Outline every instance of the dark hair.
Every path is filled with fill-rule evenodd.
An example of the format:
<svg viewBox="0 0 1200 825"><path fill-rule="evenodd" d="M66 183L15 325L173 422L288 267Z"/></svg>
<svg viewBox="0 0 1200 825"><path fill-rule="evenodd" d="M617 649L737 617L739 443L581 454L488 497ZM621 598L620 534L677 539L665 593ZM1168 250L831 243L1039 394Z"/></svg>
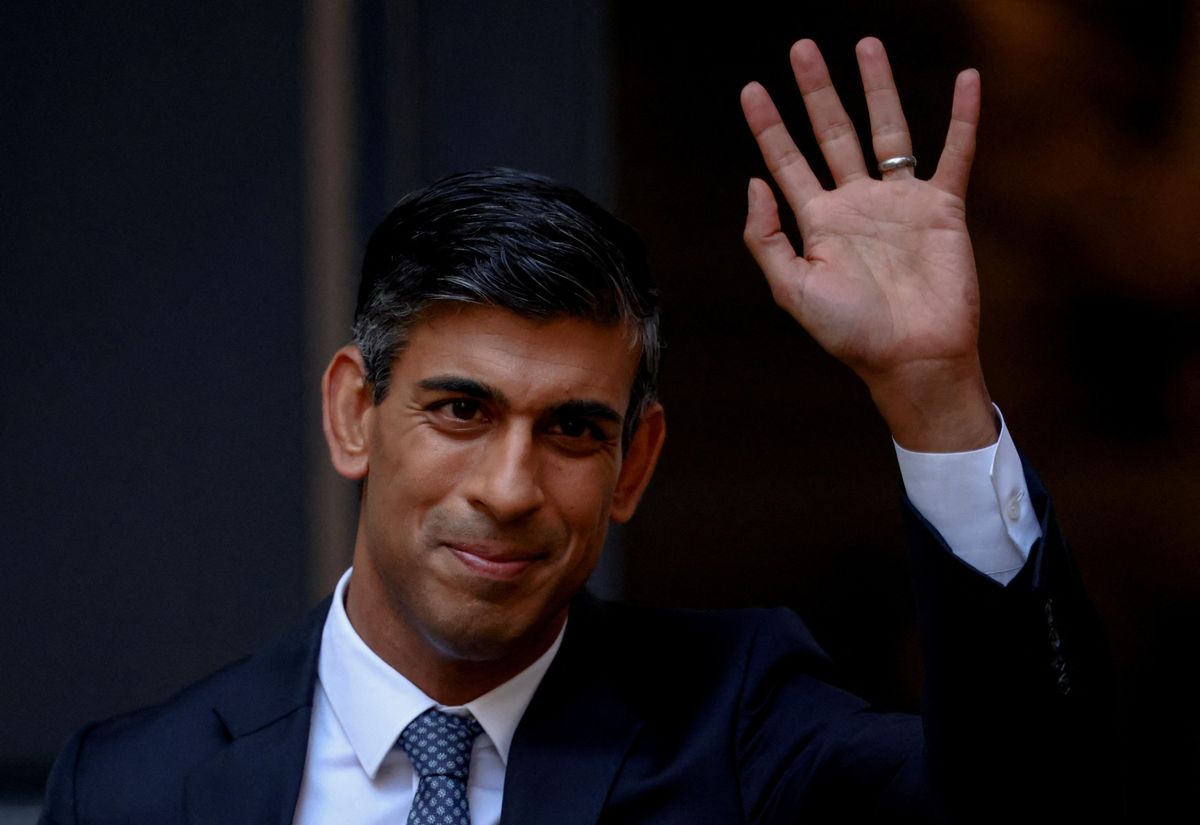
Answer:
<svg viewBox="0 0 1200 825"><path fill-rule="evenodd" d="M660 351L657 300L644 245L636 232L579 192L538 175L506 169L489 169L449 176L402 199L371 235L364 258L353 329L378 404L387 396L391 365L407 342L408 332L430 305L447 302L495 306L524 317L540 319L575 317L606 324L628 324L641 354L627 409L623 440L626 447L642 415L655 396Z"/></svg>

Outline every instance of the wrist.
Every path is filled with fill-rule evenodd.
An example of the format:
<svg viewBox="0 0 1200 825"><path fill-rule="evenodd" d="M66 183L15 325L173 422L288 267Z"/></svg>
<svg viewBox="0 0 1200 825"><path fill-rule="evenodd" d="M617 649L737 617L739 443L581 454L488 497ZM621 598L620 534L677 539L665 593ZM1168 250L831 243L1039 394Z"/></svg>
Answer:
<svg viewBox="0 0 1200 825"><path fill-rule="evenodd" d="M908 365L890 374L867 381L872 398L897 444L908 450L918 452L964 452L989 446L999 439L999 425L977 358L966 364L947 363Z"/></svg>

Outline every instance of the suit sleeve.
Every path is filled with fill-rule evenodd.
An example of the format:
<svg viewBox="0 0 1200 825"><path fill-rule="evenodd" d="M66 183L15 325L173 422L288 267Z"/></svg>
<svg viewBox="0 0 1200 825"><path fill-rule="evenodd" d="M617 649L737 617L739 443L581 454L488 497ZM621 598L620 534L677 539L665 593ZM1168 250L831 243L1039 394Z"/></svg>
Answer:
<svg viewBox="0 0 1200 825"><path fill-rule="evenodd" d="M1118 809L1109 734L1110 680L1101 630L1058 527L1048 495L1031 470L1026 476L1043 532L1017 576L1004 586L957 557L916 509L906 503L907 530L913 564L925 674L922 715L883 713L833 685L827 663L795 615L777 613L761 625L750 652L737 725L739 775L746 820L760 823L853 820L899 822L1008 822L1029 820L1108 821Z"/></svg>
<svg viewBox="0 0 1200 825"><path fill-rule="evenodd" d="M862 699L834 685L832 667L795 613L782 610L769 614L758 629L751 648L737 721L737 763L745 822L762 824L847 821L886 822L925 822L936 817L936 803L925 780L921 719L911 714L879 712Z"/></svg>
<svg viewBox="0 0 1200 825"><path fill-rule="evenodd" d="M1043 532L1018 575L1003 586L958 559L930 524L906 501L906 527L912 560L925 677L922 714L930 783L958 820L968 815L977 822L982 809L997 820L1021 816L1063 816L1078 821L1108 821L1120 807L1112 750L1112 679L1104 636L1058 524L1049 495L1033 470L1025 463L1026 482Z"/></svg>

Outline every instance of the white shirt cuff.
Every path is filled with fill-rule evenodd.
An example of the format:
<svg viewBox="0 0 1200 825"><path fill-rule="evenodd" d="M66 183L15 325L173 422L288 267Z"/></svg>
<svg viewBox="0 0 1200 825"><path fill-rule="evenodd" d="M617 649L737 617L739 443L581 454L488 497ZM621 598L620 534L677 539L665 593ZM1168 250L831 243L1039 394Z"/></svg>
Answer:
<svg viewBox="0 0 1200 825"><path fill-rule="evenodd" d="M909 451L894 443L906 494L918 511L939 533L957 557L1002 584L1007 584L1023 566L1033 545L1043 535L1030 501L1021 462L1001 413L996 407L1001 426L999 440L993 445L974 451L952 453L926 453Z"/></svg>

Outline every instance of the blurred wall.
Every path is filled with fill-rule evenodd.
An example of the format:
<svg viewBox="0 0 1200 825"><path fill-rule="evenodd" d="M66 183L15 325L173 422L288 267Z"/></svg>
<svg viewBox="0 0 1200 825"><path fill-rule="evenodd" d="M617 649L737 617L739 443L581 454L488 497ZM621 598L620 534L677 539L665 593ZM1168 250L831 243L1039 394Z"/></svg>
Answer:
<svg viewBox="0 0 1200 825"><path fill-rule="evenodd" d="M0 669L0 776L8 790L34 789L71 727L160 698L236 655L242 655L301 614L305 606L303 409L311 395L301 386L303 342L300 18L291 3L177 2L94 4L13 0L0 13L2 103L0 107L0 308L4 379L0 459L7 480L0 495L0 623L4 662Z"/></svg>

